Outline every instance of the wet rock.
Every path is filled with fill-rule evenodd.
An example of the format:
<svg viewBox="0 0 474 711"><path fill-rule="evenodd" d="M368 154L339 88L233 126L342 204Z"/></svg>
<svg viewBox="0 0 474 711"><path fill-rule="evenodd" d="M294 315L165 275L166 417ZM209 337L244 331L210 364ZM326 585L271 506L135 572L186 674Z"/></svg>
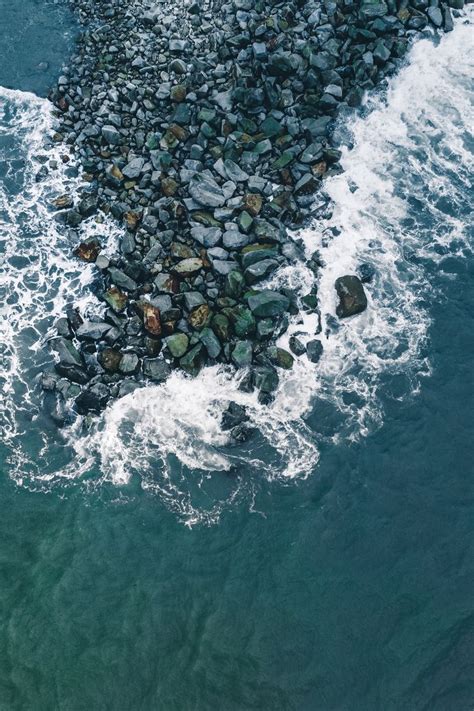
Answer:
<svg viewBox="0 0 474 711"><path fill-rule="evenodd" d="M255 316L264 318L281 315L288 310L290 303L288 298L278 292L267 290L265 290L251 295L247 299L249 307Z"/></svg>
<svg viewBox="0 0 474 711"><path fill-rule="evenodd" d="M306 346L307 357L311 362L316 363L320 360L323 352L323 346L320 340L315 339L308 342Z"/></svg>
<svg viewBox="0 0 474 711"><path fill-rule="evenodd" d="M252 378L253 385L263 393L273 393L278 388L279 382L279 377L275 368L268 366L258 366L253 369Z"/></svg>
<svg viewBox="0 0 474 711"><path fill-rule="evenodd" d="M74 250L74 255L86 262L95 262L101 250L101 246L99 241L96 237L92 237L87 240L80 243Z"/></svg>
<svg viewBox="0 0 474 711"><path fill-rule="evenodd" d="M294 358L289 352L284 349L275 346L271 346L271 347L267 349L266 354L269 359L272 363L278 367L285 369L292 369L294 362Z"/></svg>
<svg viewBox="0 0 474 711"><path fill-rule="evenodd" d="M222 416L221 427L223 431L227 431L248 421L249 417L244 407L234 402L230 402L226 410L224 411Z"/></svg>
<svg viewBox="0 0 474 711"><path fill-rule="evenodd" d="M232 361L237 368L241 368L248 367L252 362L253 352L252 343L246 339L246 341L240 340L242 341L237 341L232 351Z"/></svg>
<svg viewBox="0 0 474 711"><path fill-rule="evenodd" d="M181 358L185 354L188 349L189 345L189 339L187 335L183 333L176 333L166 338L165 341L167 347L169 351L174 358Z"/></svg>
<svg viewBox="0 0 474 711"><path fill-rule="evenodd" d="M358 275L362 283L369 283L372 281L375 274L375 269L371 264L367 263L361 263L358 269Z"/></svg>
<svg viewBox="0 0 474 711"><path fill-rule="evenodd" d="M306 347L296 334L291 336L290 335L289 344L290 350L298 357L302 355L306 352Z"/></svg>
<svg viewBox="0 0 474 711"><path fill-rule="evenodd" d="M357 276L351 275L346 275L337 279L335 283L335 287L339 298L339 303L336 309L336 313L339 318L346 318L363 312L367 307L367 300L362 282Z"/></svg>
<svg viewBox="0 0 474 711"><path fill-rule="evenodd" d="M200 343L195 346L185 355L179 361L181 368L190 375L195 376L197 375L203 366L205 361L205 355L203 343Z"/></svg>
<svg viewBox="0 0 474 711"><path fill-rule="evenodd" d="M75 405L78 413L84 415L90 412L99 413L106 405L110 397L110 392L107 386L102 383L97 383L82 391L75 401Z"/></svg>
<svg viewBox="0 0 474 711"><path fill-rule="evenodd" d="M162 382L167 378L171 371L169 364L161 358L144 358L143 363L143 372L145 376L156 382Z"/></svg>

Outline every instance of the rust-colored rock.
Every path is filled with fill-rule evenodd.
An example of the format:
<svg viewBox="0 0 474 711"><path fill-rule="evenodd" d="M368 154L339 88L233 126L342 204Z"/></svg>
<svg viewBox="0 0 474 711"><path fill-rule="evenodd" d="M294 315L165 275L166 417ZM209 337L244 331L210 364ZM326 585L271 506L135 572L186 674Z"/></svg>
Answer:
<svg viewBox="0 0 474 711"><path fill-rule="evenodd" d="M139 305L140 311L141 309L145 329L151 334L157 336L161 335L162 329L161 330L160 312L158 308L152 304L146 301L142 301Z"/></svg>
<svg viewBox="0 0 474 711"><path fill-rule="evenodd" d="M257 193L249 193L244 196L244 205L249 214L255 217L259 214L262 208L263 200L262 196Z"/></svg>
<svg viewBox="0 0 474 711"><path fill-rule="evenodd" d="M111 307L114 310L118 312L123 311L127 305L128 297L125 293L120 291L117 287L113 286L105 292L104 297L107 302Z"/></svg>
<svg viewBox="0 0 474 711"><path fill-rule="evenodd" d="M96 238L92 238L80 243L74 250L74 255L86 262L95 262L101 250L101 246L99 242Z"/></svg>
<svg viewBox="0 0 474 711"><path fill-rule="evenodd" d="M196 330L202 330L208 322L210 318L210 309L208 304L202 304L193 310L189 316L188 321L191 327Z"/></svg>

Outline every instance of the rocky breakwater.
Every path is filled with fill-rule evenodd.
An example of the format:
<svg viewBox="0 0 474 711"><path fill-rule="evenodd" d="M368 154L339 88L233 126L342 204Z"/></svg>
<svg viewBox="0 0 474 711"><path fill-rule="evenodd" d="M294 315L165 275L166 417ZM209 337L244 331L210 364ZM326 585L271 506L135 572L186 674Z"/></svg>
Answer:
<svg viewBox="0 0 474 711"><path fill-rule="evenodd" d="M97 265L96 293L105 305L101 318L87 318L71 305L50 343L57 356L56 373L43 376L43 387L75 402L77 412L100 411L110 399L129 392L147 380L161 382L175 366L194 376L205 364L219 362L246 369L242 387L257 388L264 402L278 386L279 368L291 368L295 357L320 358L322 346L318 339L306 344L294 337L290 340L291 354L274 344L299 309L318 310L317 287L298 301L292 291L265 289L265 280L283 265L304 259L302 247L286 233L311 218L314 195L324 177L339 171L340 152L331 141L331 129L341 107L357 107L365 93L394 71L398 59L404 55L412 35L428 27L452 29L451 8L435 0L341 0L311 1L231 0L224 2L149 3L136 0L71 0L84 26L75 53L51 95L60 121L55 140L67 143L82 167L85 187L79 196L60 196L55 204L56 216L71 232L77 258ZM87 218L101 222L108 212L124 226L118 253L105 257L100 240L80 242L76 229ZM360 313L367 303L362 282L371 279L364 267L359 275L342 275L335 285L341 300L337 313L340 318ZM320 264L317 253L306 262L316 277ZM449 0L452 8L460 8L463 0Z"/></svg>

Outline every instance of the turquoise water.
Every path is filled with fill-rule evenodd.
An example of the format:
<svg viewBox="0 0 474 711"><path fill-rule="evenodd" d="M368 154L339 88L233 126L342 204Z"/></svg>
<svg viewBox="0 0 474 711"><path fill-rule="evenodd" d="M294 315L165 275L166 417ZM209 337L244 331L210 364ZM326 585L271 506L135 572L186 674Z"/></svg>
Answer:
<svg viewBox="0 0 474 711"><path fill-rule="evenodd" d="M0 92L0 218L0 256L2 384L0 466L0 704L1 710L167 710L466 711L474 704L474 525L473 444L474 258L472 252L472 113L472 28L460 24L436 48L430 40L420 42L385 96L374 97L363 111L340 126L345 174L326 185L334 214L302 235L309 247L320 248L327 263L319 285L324 314L333 314L333 279L368 258L376 268L367 314L336 331L326 317L325 354L317 370L303 364L284 380L275 404L267 411L246 400L261 433L244 445L231 448L217 425L228 397L241 397L231 376L210 369L194 382L176 376L165 386L146 389L112 407L101 422L58 429L42 410L35 378L51 359L42 340L66 301L79 300L84 310L97 308L87 289L88 272L79 271L70 256L71 246L52 221L46 204L63 180L78 181L74 175L52 176L40 184L32 180L38 154L50 155L41 138L52 126L46 103L23 91L46 92L18 79L1 82L20 91ZM31 26L43 27L50 5L30 2ZM9 37L28 2L9 3ZM278 277L290 284L309 278L302 266ZM49 47L48 34L31 29L31 40ZM28 59L20 57L13 77L21 77ZM326 238L332 227L338 227L338 238ZM107 225L111 247L116 227ZM63 15L63 27L70 31L70 17Z"/></svg>

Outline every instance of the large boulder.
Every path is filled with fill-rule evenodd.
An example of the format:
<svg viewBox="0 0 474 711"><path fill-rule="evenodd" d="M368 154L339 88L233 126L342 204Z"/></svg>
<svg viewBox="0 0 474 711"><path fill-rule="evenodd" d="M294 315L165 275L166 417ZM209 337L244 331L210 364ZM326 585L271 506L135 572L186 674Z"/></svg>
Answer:
<svg viewBox="0 0 474 711"><path fill-rule="evenodd" d="M346 318L363 312L367 307L367 299L362 282L356 275L345 275L337 279L335 283L336 291L339 297L339 303L336 309L336 313L339 318Z"/></svg>

